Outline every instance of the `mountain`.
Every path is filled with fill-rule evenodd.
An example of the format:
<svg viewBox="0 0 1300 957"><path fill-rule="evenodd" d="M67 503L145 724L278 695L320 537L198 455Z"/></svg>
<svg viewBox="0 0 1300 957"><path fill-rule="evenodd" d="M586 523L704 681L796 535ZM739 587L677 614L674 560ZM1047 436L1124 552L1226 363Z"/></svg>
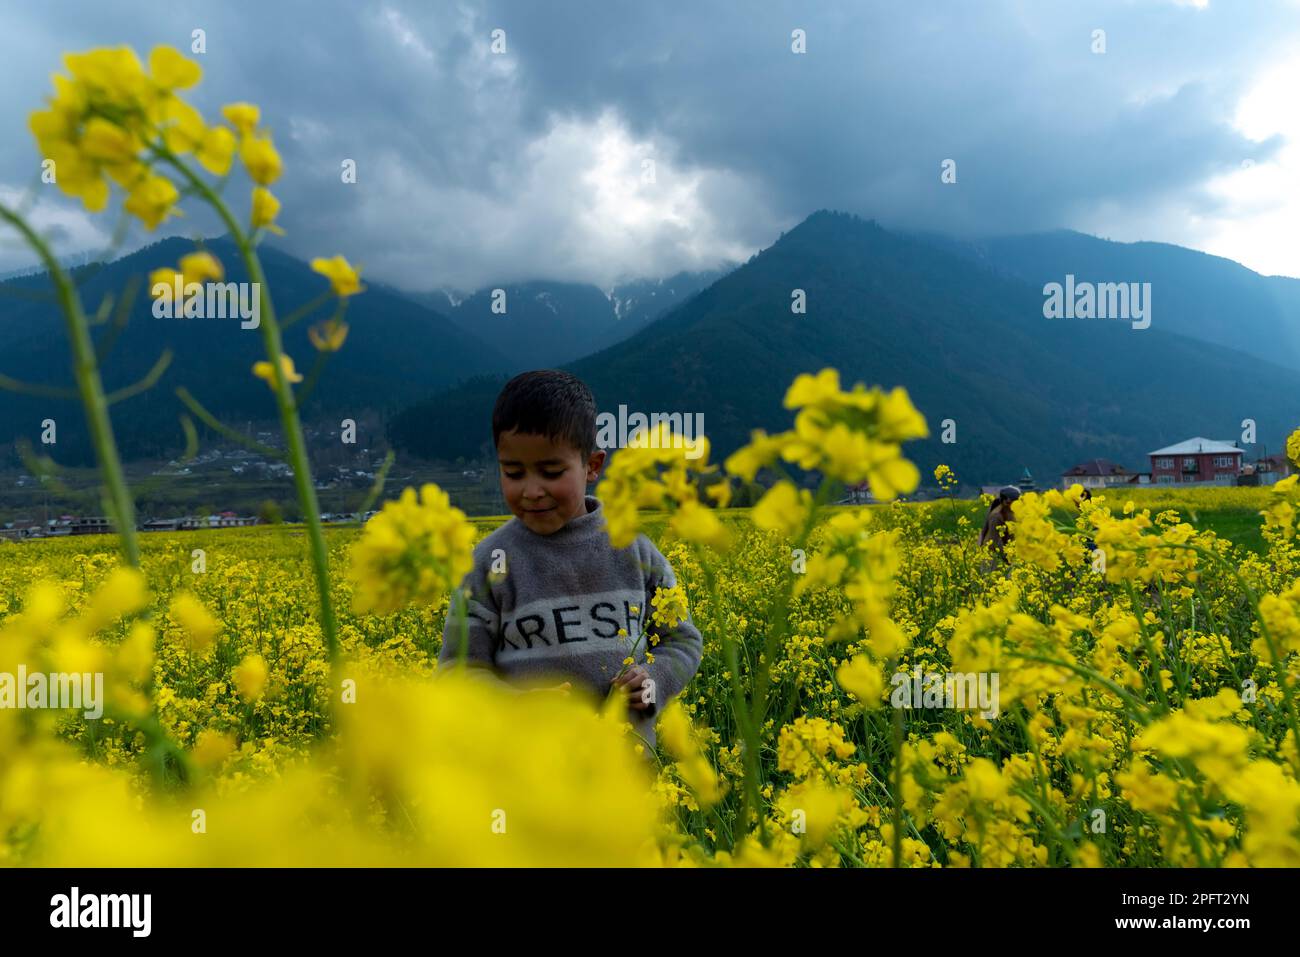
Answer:
<svg viewBox="0 0 1300 957"><path fill-rule="evenodd" d="M616 285L611 292L610 299L620 323L628 324L629 334L680 305L730 271L735 266L725 269L695 272L680 272L670 277L658 279L644 279Z"/></svg>
<svg viewBox="0 0 1300 957"><path fill-rule="evenodd" d="M569 283L527 282L476 291L448 313L462 330L498 344L516 371L532 368L551 367L606 347L624 337L628 328L619 323L609 299L595 286Z"/></svg>
<svg viewBox="0 0 1300 957"><path fill-rule="evenodd" d="M1119 243L1067 230L988 239L970 244L968 254L1041 290L1046 283L1064 283L1068 272L1079 282L1151 282L1153 328L1161 328L1295 369L1300 369L1300 280L1282 277L1264 277L1231 260L1174 245L1151 242Z"/></svg>
<svg viewBox="0 0 1300 957"><path fill-rule="evenodd" d="M152 269L174 265L196 246L191 240L171 237L108 264L96 264L73 271L87 312L93 314L107 293L119 293L133 280L140 282L133 306L102 367L105 389L112 392L143 377L165 348L174 353L170 367L151 389L112 406L112 417L124 458L173 454L184 445L178 418L184 409L174 391L182 384L210 411L228 424L276 419L275 405L265 383L251 374L252 364L264 357L260 330L242 328L239 319L155 318L146 283ZM510 368L505 357L446 318L378 285L349 300L346 318L351 328L344 347L326 362L319 385L302 404L305 421L337 425L340 417L393 413L428 394L454 385L463 377ZM48 275L38 274L0 282L0 372L30 383L72 387L71 354L63 318L55 303ZM0 391L0 446L23 435L63 464L88 463L93 459L79 401L49 398ZM328 289L327 281L302 262L273 247L262 246L260 256L281 319ZM283 332L285 348L302 374L308 375L317 353L308 338L308 328L332 312L331 302ZM233 243L224 237L206 244L224 265L227 281L242 282L247 278ZM40 447L41 421L55 418L58 442L53 448ZM92 330L101 349L114 337L111 323Z"/></svg>
<svg viewBox="0 0 1300 957"><path fill-rule="evenodd" d="M667 278L638 280L616 285L607 293L590 284L536 281L487 287L463 297L447 289L409 294L416 302L444 311L466 332L494 343L508 358L512 371L556 366L620 342L720 277L721 271L704 272L682 272ZM494 313L493 302L503 303Z"/></svg>
<svg viewBox="0 0 1300 957"><path fill-rule="evenodd" d="M64 269L71 269L99 262L102 257L93 252L86 250L55 258ZM0 282L11 279L36 274L42 274L46 271L43 266L33 265L0 273Z"/></svg>
<svg viewBox="0 0 1300 957"><path fill-rule="evenodd" d="M747 440L750 428L784 429L793 421L781 399L796 374L838 367L846 387L855 382L906 387L931 426L931 439L907 445L907 453L926 473L942 461L971 483L1012 481L1028 467L1041 484L1057 484L1061 472L1081 459L1102 456L1135 468L1146 468L1145 452L1199 433L1229 440L1240 435L1242 418L1255 418L1260 441L1272 448L1300 422L1300 372L1252 356L1241 346L1213 345L1192 336L1206 331L1155 299L1153 326L1137 331L1124 321L1045 319L1042 289L972 256L844 214L821 210L742 266L625 341L566 365L591 385L601 411L699 412L719 458ZM471 454L485 446L495 381L485 377L397 416L389 427L392 442L416 453ZM807 314L793 314L790 306L795 288L807 293ZM939 441L944 419L955 421L955 443ZM1284 335L1261 318L1257 334Z"/></svg>

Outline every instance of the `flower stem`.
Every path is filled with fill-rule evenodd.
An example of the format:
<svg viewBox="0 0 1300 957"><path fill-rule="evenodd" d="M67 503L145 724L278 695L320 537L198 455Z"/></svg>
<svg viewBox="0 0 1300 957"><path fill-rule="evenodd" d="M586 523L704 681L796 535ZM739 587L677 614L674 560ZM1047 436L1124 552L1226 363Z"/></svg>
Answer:
<svg viewBox="0 0 1300 957"><path fill-rule="evenodd" d="M43 261L56 287L60 306L65 318L74 358L74 372L105 487L104 504L114 523L127 564L139 568L139 548L136 534L134 504L126 483L108 412L108 407L86 318L79 295L69 277L43 239L19 215L0 204L0 217L15 227Z"/></svg>
<svg viewBox="0 0 1300 957"><path fill-rule="evenodd" d="M331 601L327 552L301 424L294 396L281 364L283 352L280 329L260 261L248 238L221 197L176 156L164 148L156 147L157 154L178 170L195 192L211 205L222 219L239 249L249 280L258 286L261 312L259 327L266 355L272 369L272 385L288 449L288 460L293 468L295 487L306 525L310 553L319 596L321 625L331 666L337 665L338 653L337 626Z"/></svg>

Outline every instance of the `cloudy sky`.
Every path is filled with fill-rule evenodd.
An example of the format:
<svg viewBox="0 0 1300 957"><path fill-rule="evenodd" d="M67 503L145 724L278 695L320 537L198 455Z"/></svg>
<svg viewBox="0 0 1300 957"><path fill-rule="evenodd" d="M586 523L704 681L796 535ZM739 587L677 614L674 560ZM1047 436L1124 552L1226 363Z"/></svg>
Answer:
<svg viewBox="0 0 1300 957"><path fill-rule="evenodd" d="M1114 239L1170 241L1235 259L1265 274L1300 275L1300 0L931 0L782 2L749 0L425 2L185 2L0 2L5 24L0 61L0 201L30 200L34 217L69 253L106 243L116 221L110 213L90 217L39 178L39 160L25 120L48 92L63 51L129 43L142 54L164 42L189 52L194 30L205 31L204 80L190 98L212 119L225 101L256 101L284 157L282 244L298 256L344 253L372 277L410 289L459 288L536 278L612 282L743 260L819 207L850 211L891 226L973 236L1069 227ZM0 273L29 260L10 236L0 236ZM159 232L215 233L213 222L195 215ZM242 209L248 184L234 177L228 187ZM941 164L955 160L957 183L941 183ZM340 181L346 159L356 161L357 183ZM805 31L806 53L792 51L794 30ZM151 239L135 225L127 247ZM504 31L504 52L492 51L495 30Z"/></svg>

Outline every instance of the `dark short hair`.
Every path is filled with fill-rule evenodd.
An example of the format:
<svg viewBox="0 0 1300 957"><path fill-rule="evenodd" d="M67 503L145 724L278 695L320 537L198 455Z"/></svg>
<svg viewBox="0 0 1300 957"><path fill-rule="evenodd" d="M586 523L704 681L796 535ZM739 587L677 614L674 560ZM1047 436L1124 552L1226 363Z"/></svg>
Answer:
<svg viewBox="0 0 1300 957"><path fill-rule="evenodd" d="M521 433L543 435L550 439L561 441L579 450L585 458L591 455L596 445L596 405L591 391L581 379L570 373L558 370L534 370L517 375L506 384L497 398L492 415L493 447L497 447L501 434L515 430Z"/></svg>

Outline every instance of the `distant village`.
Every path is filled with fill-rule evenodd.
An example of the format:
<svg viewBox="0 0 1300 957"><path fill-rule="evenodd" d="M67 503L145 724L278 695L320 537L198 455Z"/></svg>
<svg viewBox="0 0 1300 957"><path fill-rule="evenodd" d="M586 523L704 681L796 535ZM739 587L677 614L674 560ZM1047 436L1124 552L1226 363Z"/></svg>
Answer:
<svg viewBox="0 0 1300 957"><path fill-rule="evenodd" d="M108 534L114 530L109 518L96 516L86 517L63 515L40 523L9 522L0 527L0 539L20 541L77 535ZM143 532L166 531L194 531L205 529L243 527L262 524L257 516L241 516L230 510L216 514L155 519L137 525L137 530ZM375 509L362 513L320 513L322 523L363 523L378 513Z"/></svg>
<svg viewBox="0 0 1300 957"><path fill-rule="evenodd" d="M206 451L182 463L174 460L151 474L158 476L188 476L200 472L204 477L227 471L233 476L257 478L289 478L292 474L290 466L244 449L225 450L219 448ZM78 535L107 534L113 532L112 521L106 517L63 514L43 520L20 516L0 526L0 540L21 541ZM260 517L225 510L215 514L156 517L136 524L140 532L179 531L253 526L261 523ZM374 482L376 472L381 463L375 463L368 468L356 468L337 465L318 466L315 487L319 492L338 487L365 487ZM358 523L366 521L378 512L372 510L365 512L321 512L320 518L323 523ZM19 488L37 485L40 480L36 476L20 475L15 483ZM260 441L271 440L272 432L256 434Z"/></svg>
<svg viewBox="0 0 1300 957"><path fill-rule="evenodd" d="M1176 486L1267 486L1286 478L1297 470L1284 454L1265 455L1247 463L1245 451L1234 443L1197 436L1147 453L1150 468L1146 471L1134 471L1105 458L1094 458L1080 462L1063 472L1059 478L1059 487L1064 490L1077 483L1090 490L1115 487ZM849 488L841 504L864 504L873 500L866 482ZM1014 483L1023 491L1034 491L1040 486L1027 469ZM981 494L996 496L1001 485L985 485L980 487ZM926 497L918 493L913 498Z"/></svg>
<svg viewBox="0 0 1300 957"><path fill-rule="evenodd" d="M1149 471L1134 472L1103 458L1091 459L1077 464L1060 475L1062 489L1078 483L1088 489L1131 485L1250 486L1271 485L1289 476L1296 470L1284 454L1268 455L1247 463L1244 450L1235 443L1210 439L1198 436L1148 453Z"/></svg>
<svg viewBox="0 0 1300 957"><path fill-rule="evenodd" d="M1059 488L1066 489L1077 483L1088 489L1161 486L1269 486L1297 471L1284 454L1268 455L1246 462L1246 453L1237 443L1196 437L1149 452L1149 471L1134 471L1103 457L1079 462L1059 475ZM0 540L20 541L113 532L110 519L100 516L63 515L43 521L21 517L0 526ZM269 462L248 451L221 452L214 449L181 465L173 461L154 475L189 475L195 467L228 468L233 475L253 474L262 477L288 477L292 471L284 462ZM140 532L185 531L252 526L262 523L260 518L227 510L212 514L152 518L137 525ZM368 470L326 465L317 477L317 491L373 481L379 462ZM363 523L378 513L374 510L363 512L321 512L319 518L326 524ZM866 482L849 486L839 504L869 504L875 501ZM1023 491L1034 491L1040 486L1027 469L1014 483ZM938 497L937 492L923 488L908 498L921 500ZM468 469L461 474L475 481L483 479L483 469ZM996 495L1001 485L986 485L979 488L981 494ZM31 476L19 476L19 487L38 481Z"/></svg>

